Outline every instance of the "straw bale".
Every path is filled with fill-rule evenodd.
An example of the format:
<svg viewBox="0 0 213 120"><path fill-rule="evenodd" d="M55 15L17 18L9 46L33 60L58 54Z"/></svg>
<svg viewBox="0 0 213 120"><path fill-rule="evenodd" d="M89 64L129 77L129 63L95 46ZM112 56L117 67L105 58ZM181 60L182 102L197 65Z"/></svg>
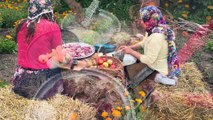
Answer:
<svg viewBox="0 0 213 120"><path fill-rule="evenodd" d="M78 115L77 120L95 120L96 110L96 109L92 107L77 100L73 100L72 98L65 96L60 95L56 95L54 98L47 100L30 100L19 96L11 92L11 86L7 86L6 88L0 88L0 120L62 120L67 119L74 113Z"/></svg>
<svg viewBox="0 0 213 120"><path fill-rule="evenodd" d="M28 101L27 101L23 98L18 96L11 92L11 88L12 87L8 86L5 88L0 88L0 120L23 120L24 118L24 114L26 113L22 110L26 109L27 105L28 105Z"/></svg>
<svg viewBox="0 0 213 120"><path fill-rule="evenodd" d="M182 73L180 77L176 86L167 86L158 84L155 86L155 90L152 95L153 99L153 105L151 109L151 112L156 115L158 120L163 120L167 119L172 120L212 120L213 118L213 96L210 94L209 89L203 81L202 82L203 77L201 73L198 69L195 64L195 63L190 62L192 63L186 63L182 68Z"/></svg>
<svg viewBox="0 0 213 120"><path fill-rule="evenodd" d="M155 84L157 85L155 87L162 90L173 92L177 91L180 92L180 91L185 92L194 92L203 93L207 93L209 92L209 88L207 87L206 83L202 81L203 77L201 72L198 69L195 63L191 62L189 63L184 64L182 68L182 72L180 77L176 86L167 86L159 84Z"/></svg>
<svg viewBox="0 0 213 120"><path fill-rule="evenodd" d="M58 119L56 120L60 119L64 119L63 115L64 116L65 114L65 118L73 113L77 113L78 114L78 118L81 120L91 120L95 119L94 117L96 114L96 109L92 107L91 107L87 104L86 103L84 104L78 100L74 100L66 96L58 95L57 94L54 98L49 100L48 103L52 105L53 105L54 108L58 108L56 109L58 114L56 118Z"/></svg>
<svg viewBox="0 0 213 120"><path fill-rule="evenodd" d="M159 90L158 91L154 91L153 95L158 97L156 98L155 96L155 102L153 106L155 106L154 109L152 109L159 120L163 120L167 119L172 120L212 120L213 118L213 96L211 96L211 94L190 93L182 92L174 92L176 93Z"/></svg>

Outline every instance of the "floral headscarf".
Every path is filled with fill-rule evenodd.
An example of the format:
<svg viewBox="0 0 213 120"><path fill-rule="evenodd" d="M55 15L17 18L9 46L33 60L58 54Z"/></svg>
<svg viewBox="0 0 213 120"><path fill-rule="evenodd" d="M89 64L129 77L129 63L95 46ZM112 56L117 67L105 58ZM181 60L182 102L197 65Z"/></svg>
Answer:
<svg viewBox="0 0 213 120"><path fill-rule="evenodd" d="M161 12L157 7L153 6L148 6L140 9L140 13L141 19L144 21L142 22L146 22L149 21L152 17L155 21L155 23L156 25L161 24L166 24L166 22L164 18L163 17L162 13Z"/></svg>
<svg viewBox="0 0 213 120"><path fill-rule="evenodd" d="M151 33L162 33L166 36L167 36L166 38L168 42L168 62L169 72L168 76L171 77L171 78L176 76L177 78L180 74L180 68L178 60L178 55L176 47L174 42L175 38L175 35L173 30L166 25L166 22L161 12L157 7L153 6L146 6L148 7L141 8L140 11L140 15L143 22L149 22L151 19L154 20L155 25L150 24L151 29Z"/></svg>
<svg viewBox="0 0 213 120"><path fill-rule="evenodd" d="M29 13L28 17L29 21L27 22L32 23L30 22L34 21L42 15L48 13L52 13L53 15L53 9L52 5L53 5L51 0L30 0L28 4L29 5L28 9Z"/></svg>

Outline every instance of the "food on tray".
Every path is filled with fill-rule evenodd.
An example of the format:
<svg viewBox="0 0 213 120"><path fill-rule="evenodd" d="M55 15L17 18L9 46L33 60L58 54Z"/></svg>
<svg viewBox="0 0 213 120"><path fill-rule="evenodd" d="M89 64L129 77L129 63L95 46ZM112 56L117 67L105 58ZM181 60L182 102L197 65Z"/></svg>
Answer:
<svg viewBox="0 0 213 120"><path fill-rule="evenodd" d="M93 47L90 45L83 43L67 43L69 44L65 44L64 47L65 49L69 51L72 57L78 59L88 57L92 55L95 51Z"/></svg>

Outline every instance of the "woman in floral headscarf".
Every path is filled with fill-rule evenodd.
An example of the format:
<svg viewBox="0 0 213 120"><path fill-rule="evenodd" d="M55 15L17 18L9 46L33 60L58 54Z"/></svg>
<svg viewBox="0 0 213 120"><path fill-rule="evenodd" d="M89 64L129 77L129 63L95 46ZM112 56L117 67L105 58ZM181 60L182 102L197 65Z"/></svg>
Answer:
<svg viewBox="0 0 213 120"><path fill-rule="evenodd" d="M158 82L169 85L175 85L178 77L180 73L179 63L178 62L177 55L177 51L174 42L175 36L173 31L166 24L166 22L163 17L161 12L157 7L153 6L147 6L145 7L140 9L140 16L142 23L143 27L145 27L147 33L141 42L135 45L129 46L121 46L119 49L123 50L125 53L130 54L137 58L137 59L141 61L141 63L145 64L150 68L153 70L157 71L158 73L155 77L155 81ZM141 45L144 49L144 54L142 54L132 49L136 49L141 47Z"/></svg>
<svg viewBox="0 0 213 120"><path fill-rule="evenodd" d="M12 82L14 86L13 91L18 94L25 97L29 98L33 98L39 88L46 80L53 79L59 79L61 75L59 67L61 66L59 65L51 69L46 63L39 61L39 57L43 54L51 53L52 49L54 49L58 46L62 45L62 39L60 29L54 17L53 12L53 8L51 0L30 0L28 9L29 13L28 17L19 24L17 28L16 39L18 43L18 66L16 69ZM49 92L48 97L54 95L59 89L62 84L62 82L60 79L55 85L53 90Z"/></svg>

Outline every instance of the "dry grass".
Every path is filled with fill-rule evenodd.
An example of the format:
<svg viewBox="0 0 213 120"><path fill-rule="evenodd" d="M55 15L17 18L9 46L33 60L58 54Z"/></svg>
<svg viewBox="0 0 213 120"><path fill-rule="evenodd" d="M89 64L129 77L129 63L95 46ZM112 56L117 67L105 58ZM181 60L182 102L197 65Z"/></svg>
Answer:
<svg viewBox="0 0 213 120"><path fill-rule="evenodd" d="M200 71L199 71L194 63L187 63L183 66L182 70L182 74L179 80L179 82L177 86L170 86L156 85L156 88L153 94L154 101L152 111L152 113L156 115L158 119L159 120L167 120L165 119L174 120L212 120L213 118L213 96L209 93L208 88L202 80L202 75Z"/></svg>
<svg viewBox="0 0 213 120"><path fill-rule="evenodd" d="M182 70L182 72L180 77L176 86L166 86L158 84L156 84L156 88L164 91L177 92L192 92L205 93L209 93L209 89L206 84L202 81L203 77L201 72L198 69L195 63L191 62L192 63L187 63L183 65Z"/></svg>
<svg viewBox="0 0 213 120"><path fill-rule="evenodd" d="M68 119L71 115L72 113L77 114L77 120L95 120L96 109L84 104L77 100L74 100L68 97L60 95L58 95L51 99L46 101L47 100L39 101L26 99L18 96L11 92L11 86L9 86L5 88L0 88L0 120L64 120Z"/></svg>

